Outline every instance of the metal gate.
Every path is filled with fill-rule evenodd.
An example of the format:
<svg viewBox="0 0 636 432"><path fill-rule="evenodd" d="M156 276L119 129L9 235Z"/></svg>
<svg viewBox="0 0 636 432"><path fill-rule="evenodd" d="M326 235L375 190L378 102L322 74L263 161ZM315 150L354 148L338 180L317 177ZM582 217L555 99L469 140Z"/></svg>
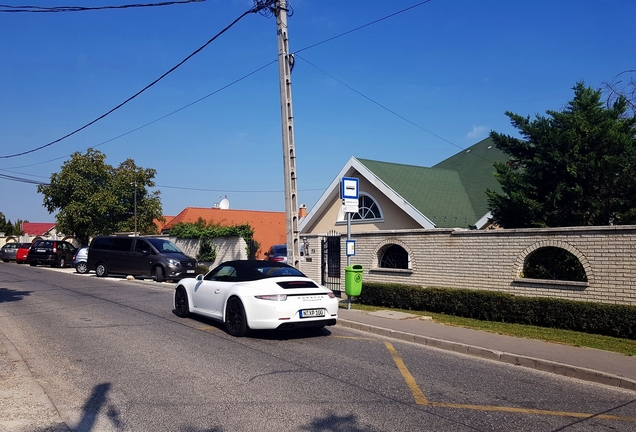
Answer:
<svg viewBox="0 0 636 432"><path fill-rule="evenodd" d="M334 231L330 231L321 241L322 258L321 263L321 284L326 287L332 290L336 296L341 297L341 238L340 234Z"/></svg>

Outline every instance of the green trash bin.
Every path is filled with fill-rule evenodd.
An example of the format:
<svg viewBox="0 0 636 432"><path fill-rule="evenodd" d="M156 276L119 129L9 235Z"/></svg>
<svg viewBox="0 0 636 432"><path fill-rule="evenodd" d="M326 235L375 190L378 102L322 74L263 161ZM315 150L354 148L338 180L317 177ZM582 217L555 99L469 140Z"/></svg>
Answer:
<svg viewBox="0 0 636 432"><path fill-rule="evenodd" d="M362 286L363 266L356 264L345 267L345 292L347 296L359 296L361 293Z"/></svg>

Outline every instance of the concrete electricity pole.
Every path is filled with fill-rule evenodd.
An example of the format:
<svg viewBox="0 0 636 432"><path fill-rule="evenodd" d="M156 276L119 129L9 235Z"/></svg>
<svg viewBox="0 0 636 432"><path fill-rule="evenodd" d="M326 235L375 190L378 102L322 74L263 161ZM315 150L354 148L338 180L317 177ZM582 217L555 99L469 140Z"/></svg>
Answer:
<svg viewBox="0 0 636 432"><path fill-rule="evenodd" d="M286 226L288 263L299 269L300 262L300 250L298 224L298 204L296 174L296 157L295 153L291 87L291 68L293 64L293 56L289 54L288 39L287 14L287 0L276 0L275 12L278 40L278 53L280 88L282 127L285 202L286 220Z"/></svg>

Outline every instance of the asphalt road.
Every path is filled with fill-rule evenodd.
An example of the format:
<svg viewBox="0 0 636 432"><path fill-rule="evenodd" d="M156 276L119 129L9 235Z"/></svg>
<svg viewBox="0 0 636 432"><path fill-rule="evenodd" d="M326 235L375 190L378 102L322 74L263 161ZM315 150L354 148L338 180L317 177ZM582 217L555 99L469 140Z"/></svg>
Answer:
<svg viewBox="0 0 636 432"><path fill-rule="evenodd" d="M230 337L221 325L206 319L181 319L172 314L172 284L73 274L68 270L0 263L0 331L21 357L45 398L50 401L57 417L73 431L348 431L547 431L636 430L636 397L635 393L451 353L336 326L314 332L259 332L245 338ZM8 430L46 431L53 419L37 412L42 421L36 428L14 429L0 408L0 426Z"/></svg>

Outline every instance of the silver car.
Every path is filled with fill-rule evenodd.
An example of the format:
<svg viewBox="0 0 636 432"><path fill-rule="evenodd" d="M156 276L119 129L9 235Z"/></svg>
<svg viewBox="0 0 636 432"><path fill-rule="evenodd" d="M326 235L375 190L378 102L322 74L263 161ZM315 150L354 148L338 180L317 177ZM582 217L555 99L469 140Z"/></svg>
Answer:
<svg viewBox="0 0 636 432"><path fill-rule="evenodd" d="M88 273L88 268L87 264L88 256L88 247L82 247L76 251L75 256L74 254L73 260L72 267L75 268L76 272L82 274Z"/></svg>
<svg viewBox="0 0 636 432"><path fill-rule="evenodd" d="M20 247L21 243L6 243L0 250L0 259L4 262L8 262L12 260L15 261L16 259L16 254L19 247Z"/></svg>

